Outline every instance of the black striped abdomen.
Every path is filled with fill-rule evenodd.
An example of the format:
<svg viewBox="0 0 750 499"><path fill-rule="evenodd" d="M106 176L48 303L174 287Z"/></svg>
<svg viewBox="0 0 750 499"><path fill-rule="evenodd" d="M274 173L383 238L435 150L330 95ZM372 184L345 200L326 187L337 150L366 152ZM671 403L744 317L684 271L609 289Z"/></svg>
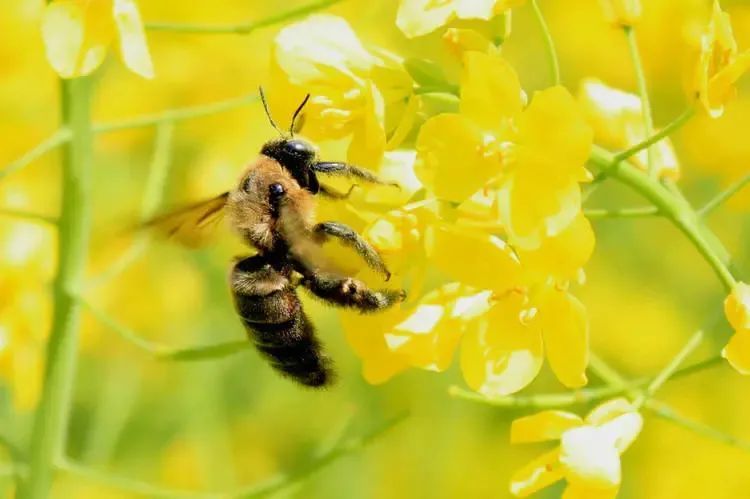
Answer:
<svg viewBox="0 0 750 499"><path fill-rule="evenodd" d="M233 270L232 277L232 290L237 310L251 338L259 351L278 372L306 386L321 387L332 383L333 377L330 360L322 350L322 346L315 336L315 332L312 325L302 309L302 305L294 290L287 284L281 289L265 294L248 294L257 288L261 290L262 285L251 288L236 286L237 278L248 271L237 264ZM254 284L270 283L272 279L280 279L278 272L265 268L252 275Z"/></svg>

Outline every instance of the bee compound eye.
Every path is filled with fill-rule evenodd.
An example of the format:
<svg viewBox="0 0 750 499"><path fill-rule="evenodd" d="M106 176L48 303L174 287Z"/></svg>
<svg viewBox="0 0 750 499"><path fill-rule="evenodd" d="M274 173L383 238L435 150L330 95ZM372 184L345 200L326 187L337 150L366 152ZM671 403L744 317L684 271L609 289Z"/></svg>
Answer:
<svg viewBox="0 0 750 499"><path fill-rule="evenodd" d="M269 192L272 198L276 199L277 198L281 197L285 192L285 188L279 183L272 183L269 187Z"/></svg>
<svg viewBox="0 0 750 499"><path fill-rule="evenodd" d="M249 193L251 188L251 179L252 178L248 177L242 181L241 188L244 192Z"/></svg>

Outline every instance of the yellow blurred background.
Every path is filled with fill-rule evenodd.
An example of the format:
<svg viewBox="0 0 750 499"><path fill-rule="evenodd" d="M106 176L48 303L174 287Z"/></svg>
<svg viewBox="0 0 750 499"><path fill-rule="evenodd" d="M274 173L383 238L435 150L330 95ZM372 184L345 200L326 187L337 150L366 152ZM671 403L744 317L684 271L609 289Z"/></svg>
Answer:
<svg viewBox="0 0 750 499"><path fill-rule="evenodd" d="M360 363L344 339L336 311L308 301L306 305L339 369L339 383L324 392L305 390L277 376L252 350L219 360L189 363L158 361L127 343L85 311L68 445L69 456L94 468L154 484L197 491L238 489L303 465L345 436L361 434L408 410L408 418L366 446L272 496L310 498L505 498L511 473L540 452L541 446L509 446L508 423L523 412L485 406L449 397L448 386L464 384L456 365L441 375L412 369L379 386L370 386L360 375ZM675 227L658 218L594 221L598 244L579 295L590 316L592 350L629 376L651 375L663 367L694 330L714 321L724 295L710 269ZM147 340L178 347L245 338L225 282L229 260L243 251L228 235L213 246L191 251L160 240L148 245L129 268L89 294L95 304ZM269 85L270 48L280 25L242 35L147 32L157 78L148 81L129 72L111 55L97 73L93 120L100 123L251 94L260 85ZM50 227L0 214L0 361L15 378L0 379L0 426L4 434L26 439L39 392L44 343L50 324L49 283L54 273L55 233ZM622 498L746 498L750 489L750 444L727 445L648 415L642 434L624 458ZM46 61L39 29L43 1L0 0L0 136L0 165L7 164L50 135L58 125L58 79ZM229 111L176 123L164 196L159 211L214 195L229 187L267 139L275 135L256 101ZM88 274L94 278L122 257L133 240L126 230L137 220L155 143L154 127L97 134L95 144L93 236ZM750 159L750 80L746 79L721 120L698 116L673 136L687 196L698 205L747 172ZM583 78L596 77L613 86L635 92L635 82L624 36L605 21L595 0L548 0L541 1L559 52L564 85L575 95ZM687 41L704 22L711 6L707 0L648 0L638 32L657 125L667 123L684 109ZM710 370L669 383L658 395L682 414L750 442L750 381L723 364ZM450 66L438 33L408 41L395 26L397 1L346 0L325 10L347 19L361 40L405 56L430 58ZM225 25L266 17L280 10L271 2L236 0L196 2L140 1L143 20ZM54 215L59 207L60 153L56 150L0 182L0 206ZM514 10L512 35L502 48L528 91L548 84L543 42L527 5ZM750 271L749 195L740 195L711 217L711 224L732 255L740 277ZM71 473L58 473L53 497L90 498L144 497ZM725 0L740 47L750 47L750 2ZM587 202L590 207L637 204L639 199L621 187L606 185ZM711 331L700 353L715 354L728 341L729 329L720 325ZM546 368L528 393L564 390ZM341 160L344 148L338 143L319 143L323 157ZM0 476L0 494L12 498L13 478ZM561 485L540 492L537 497L560 497ZM15 344L10 331L27 339ZM285 2L284 9L306 2Z"/></svg>

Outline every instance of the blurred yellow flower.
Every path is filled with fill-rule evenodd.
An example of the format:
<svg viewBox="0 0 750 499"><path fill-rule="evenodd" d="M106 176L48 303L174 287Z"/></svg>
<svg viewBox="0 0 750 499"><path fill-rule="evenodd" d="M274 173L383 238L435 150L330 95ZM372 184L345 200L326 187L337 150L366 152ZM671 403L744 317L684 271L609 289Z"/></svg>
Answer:
<svg viewBox="0 0 750 499"><path fill-rule="evenodd" d="M274 92L270 96L271 106L290 118L293 110L307 92L312 96L304 112L304 133L314 140L338 139L351 137L347 160L362 166L377 167L386 149L396 148L398 144L388 143L388 133L398 129L403 120L412 120L418 108L409 105L413 83L397 57L382 50L365 48L345 20L334 15L312 15L305 20L288 26L281 30L275 39L272 66Z"/></svg>
<svg viewBox="0 0 750 499"><path fill-rule="evenodd" d="M41 29L48 61L61 78L73 78L90 74L103 62L109 46L117 34L122 61L133 72L147 78L153 78L154 74L152 61L147 44L143 26L138 8L134 0L57 0L47 5L43 14Z"/></svg>
<svg viewBox="0 0 750 499"><path fill-rule="evenodd" d="M750 286L743 282L738 282L724 301L725 316L735 332L727 345L721 353L735 369L742 374L750 374Z"/></svg>
<svg viewBox="0 0 750 499"><path fill-rule="evenodd" d="M718 0L714 0L711 19L701 36L699 50L690 89L711 117L716 118L723 114L725 104L736 95L735 83L750 68L750 49L739 54L737 43L734 36L728 13L722 11Z"/></svg>
<svg viewBox="0 0 750 499"><path fill-rule="evenodd" d="M528 443L560 439L560 447L548 452L517 472L511 480L510 489L515 496L525 497L562 479L567 481L568 485L563 495L565 499L615 498L621 482L621 466L620 457L640 433L643 423L642 416L623 398L608 401L596 407L583 419L569 412L549 410L514 420L511 429L511 443Z"/></svg>
<svg viewBox="0 0 750 499"><path fill-rule="evenodd" d="M626 149L647 139L640 98L633 94L611 87L596 79L588 78L582 81L579 91L578 98L587 120L593 129L596 142L603 146L614 149ZM666 137L653 146L655 154L656 172L659 177L677 180L680 175L680 167L671 140ZM648 153L645 149L632 156L631 161L644 171L648 170Z"/></svg>
<svg viewBox="0 0 750 499"><path fill-rule="evenodd" d="M631 26L639 21L642 11L640 0L600 0L605 16L609 22L619 26Z"/></svg>
<svg viewBox="0 0 750 499"><path fill-rule="evenodd" d="M396 23L399 28L407 37L411 38L427 34L449 23L455 19L476 19L489 20L508 9L522 4L525 0L401 0L397 16Z"/></svg>

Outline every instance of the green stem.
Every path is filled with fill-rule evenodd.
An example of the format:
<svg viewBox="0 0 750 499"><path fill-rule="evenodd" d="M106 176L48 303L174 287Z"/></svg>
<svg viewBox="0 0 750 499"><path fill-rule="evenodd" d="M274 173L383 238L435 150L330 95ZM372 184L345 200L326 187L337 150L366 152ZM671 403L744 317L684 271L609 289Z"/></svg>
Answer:
<svg viewBox="0 0 750 499"><path fill-rule="evenodd" d="M55 459L61 454L64 448L74 380L77 352L80 309L76 296L82 284L89 241L91 188L90 184L92 149L90 113L90 82L88 78L61 81L62 118L65 126L75 133L65 148L62 161L63 171L58 251L58 268L53 287L54 309L51 334L47 346L44 382L40 403L37 408L32 431L29 458L29 478L23 484L19 494L22 499L47 498L51 484Z"/></svg>
<svg viewBox="0 0 750 499"><path fill-rule="evenodd" d="M532 0L530 2L534 15L541 30L548 55L548 59L550 66L550 74L554 85L559 85L561 82L560 67L555 44L537 0Z"/></svg>
<svg viewBox="0 0 750 499"><path fill-rule="evenodd" d="M472 391L465 390L455 386L450 387L449 394L457 398L505 408L522 409L552 409L581 404L585 404L609 398L645 387L654 382L658 377L645 377L630 381L626 381L620 378L616 379L612 376L608 376L608 385L595 388L587 388L570 392L521 396L487 397ZM725 359L719 355L675 371L668 379L672 380L690 375L725 363ZM596 370L600 375L603 370L601 361L593 356L592 365L598 365Z"/></svg>
<svg viewBox="0 0 750 499"><path fill-rule="evenodd" d="M167 121L157 125L154 151L146 182L141 207L140 220L142 224L154 215L162 199L170 165L172 148L172 138L174 130L174 123ZM149 234L142 231L136 235L134 241L127 250L104 271L86 285L86 293L108 282L115 278L136 260L146 249L150 241Z"/></svg>
<svg viewBox="0 0 750 499"><path fill-rule="evenodd" d="M31 222L53 225L57 225L58 221L57 217L45 215L42 214L9 208L0 208L0 216L7 216L17 218Z"/></svg>
<svg viewBox="0 0 750 499"><path fill-rule="evenodd" d="M655 415L699 435L718 441L730 446L746 451L750 452L750 442L725 433L703 423L686 418L667 405L657 401L651 400L646 403L646 408Z"/></svg>
<svg viewBox="0 0 750 499"><path fill-rule="evenodd" d="M750 183L750 174L747 174L739 180L720 193L708 202L701 208L698 211L698 215L704 218L740 191Z"/></svg>
<svg viewBox="0 0 750 499"><path fill-rule="evenodd" d="M648 148L653 145L672 134L683 126L694 116L695 112L694 108L687 108L684 112L663 128L643 141L619 153L615 156L618 161L623 161L633 156L642 150Z"/></svg>
<svg viewBox="0 0 750 499"><path fill-rule="evenodd" d="M638 50L636 35L635 31L632 26L623 26L627 38L630 55L634 66L638 90L641 101L642 112L644 124L644 133L647 138L653 135L653 121L651 107L643 65ZM653 147L648 147L648 172L651 177L656 177L656 164L654 151Z"/></svg>
<svg viewBox="0 0 750 499"><path fill-rule="evenodd" d="M646 206L642 207L625 208L613 209L587 209L582 212L588 219L618 218L634 218L656 216L660 214L659 210L655 207L651 206Z"/></svg>
<svg viewBox="0 0 750 499"><path fill-rule="evenodd" d="M169 489L96 470L69 460L61 460L57 466L63 471L77 476L88 481L112 488L126 491L147 497L207 499L230 498L254 499L268 496L287 488L306 479L318 471L346 456L362 449L406 418L407 413L388 420L371 431L356 437L346 439L328 451L319 456L301 468L291 472L283 472L259 484L246 487L234 491L224 492L198 492Z"/></svg>
<svg viewBox="0 0 750 499"><path fill-rule="evenodd" d="M7 165L4 169L0 170L0 179L1 179L22 169L43 155L70 140L71 136L70 131L66 128L61 128L55 132L48 138L20 157Z"/></svg>
<svg viewBox="0 0 750 499"><path fill-rule="evenodd" d="M176 33L193 34L239 34L246 35L258 29L282 23L293 19L302 17L308 14L328 7L343 1L344 0L319 0L305 5L276 14L257 21L221 26L216 26L197 24L189 24L158 22L149 22L145 23L146 29L154 31L167 31Z"/></svg>
<svg viewBox="0 0 750 499"><path fill-rule="evenodd" d="M715 272L727 291L731 290L736 282L730 271L719 256L714 252L711 245L706 240L704 233L709 234L708 230L690 206L682 197L672 192L656 179L645 174L629 163L618 160L616 156L598 146L594 146L590 161L610 176L629 186L646 198L688 238Z"/></svg>
<svg viewBox="0 0 750 499"><path fill-rule="evenodd" d="M87 302L81 301L88 311L100 322L108 327L126 341L132 344L138 348L155 356L160 360L183 361L192 361L207 360L225 357L250 349L253 345L250 341L240 340L193 347L179 348L170 347L146 340L133 331L118 322L101 310Z"/></svg>
<svg viewBox="0 0 750 499"><path fill-rule="evenodd" d="M122 120L95 124L93 127L93 133L106 133L135 128L145 127L157 125L166 122L173 122L207 116L228 111L257 102L259 99L257 93L253 93L238 97L207 104L171 109L156 113L139 116Z"/></svg>
<svg viewBox="0 0 750 499"><path fill-rule="evenodd" d="M724 443L745 450L750 450L750 443L733 437L702 423L691 420L680 415L667 404L654 400L647 400L644 404L645 408L657 416L683 427L695 433ZM592 369L596 371L598 375L608 383L617 385L623 383L623 377L600 358L592 355L592 361L596 358L596 362L591 363Z"/></svg>
<svg viewBox="0 0 750 499"><path fill-rule="evenodd" d="M665 367L654 379L642 393L634 403L635 407L639 408L653 396L663 385L669 379L674 375L679 367L684 361L699 345L703 339L704 335L702 331L698 331L693 335L685 345Z"/></svg>

